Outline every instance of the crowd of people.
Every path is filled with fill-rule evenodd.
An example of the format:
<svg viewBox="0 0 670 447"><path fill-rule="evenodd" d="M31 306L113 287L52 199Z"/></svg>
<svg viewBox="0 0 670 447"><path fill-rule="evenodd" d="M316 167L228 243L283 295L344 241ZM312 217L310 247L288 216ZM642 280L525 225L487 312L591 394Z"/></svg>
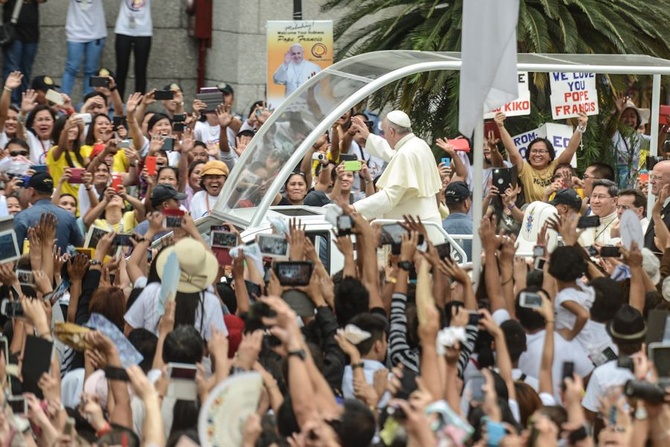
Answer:
<svg viewBox="0 0 670 447"><path fill-rule="evenodd" d="M17 253L0 252L1 313L0 364L1 401L0 442L7 445L95 445L383 446L507 446L670 445L670 348L662 345L670 299L670 160L655 160L647 173L639 110L623 97L612 118L620 124L611 138L618 164L591 163L580 177L570 163L588 127L588 116L579 116L567 148L558 155L548 139L538 138L521 152L505 128L506 116L499 114L493 119L501 140L488 134L484 148L470 148L458 141L438 139L436 145L444 154L437 163L429 145L413 133L411 119L402 111L391 111L375 124L363 110L347 111L308 151L286 180L278 177L286 157L273 153L236 168L255 133L273 114L258 100L244 117L236 115L233 87L221 84L216 108L197 99L185 106L180 85L123 96L124 86L108 72L96 70L91 74L106 79L105 86L91 88L78 108L64 90L57 105L45 96L58 86L42 75L31 79L30 89L15 95L26 83L26 73L8 71L0 100L1 180L0 217L12 219ZM246 169L240 184L254 184L262 196L273 181L284 184L272 205L328 207L350 223L334 231L334 242L344 258L342 271L327 271L319 244L298 219L274 225L274 232L288 241L266 259L256 244L243 242L235 226L227 222L215 231L231 234L236 244L208 241L194 221L212 214L234 169ZM430 228L437 225L455 238L478 231L484 253L474 253L467 239L461 243L467 258L484 256L480 282L475 285L467 263L456 261ZM472 169L467 150L484 152L484 220L472 224ZM375 218L399 219L403 230L398 239L385 240ZM225 401L238 381L253 376L239 401ZM531 236L533 256L517 256L516 241ZM647 221L647 193L657 198ZM251 206L255 199L240 196L238 204Z"/></svg>

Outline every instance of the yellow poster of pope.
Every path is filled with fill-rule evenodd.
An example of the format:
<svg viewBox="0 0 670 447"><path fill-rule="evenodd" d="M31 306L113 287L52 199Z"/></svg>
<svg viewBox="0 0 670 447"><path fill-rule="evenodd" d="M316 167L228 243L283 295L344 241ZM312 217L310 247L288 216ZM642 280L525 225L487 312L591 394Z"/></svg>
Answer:
<svg viewBox="0 0 670 447"><path fill-rule="evenodd" d="M333 21L267 21L267 28L268 69L267 78L267 101L269 109L275 109L302 84L333 63Z"/></svg>

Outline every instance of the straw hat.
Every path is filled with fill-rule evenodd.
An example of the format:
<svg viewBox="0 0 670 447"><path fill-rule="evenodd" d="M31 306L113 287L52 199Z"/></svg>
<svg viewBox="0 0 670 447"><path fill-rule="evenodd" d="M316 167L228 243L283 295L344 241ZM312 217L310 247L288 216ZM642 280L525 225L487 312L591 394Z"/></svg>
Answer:
<svg viewBox="0 0 670 447"><path fill-rule="evenodd" d="M173 246L166 248L156 260L156 269L159 277L163 279L164 268L170 253L175 252L179 263L180 271L180 276L177 288L177 292L192 293L200 292L205 289L214 282L217 276L219 267L217 258L210 252L199 242L191 238L186 238L179 241Z"/></svg>

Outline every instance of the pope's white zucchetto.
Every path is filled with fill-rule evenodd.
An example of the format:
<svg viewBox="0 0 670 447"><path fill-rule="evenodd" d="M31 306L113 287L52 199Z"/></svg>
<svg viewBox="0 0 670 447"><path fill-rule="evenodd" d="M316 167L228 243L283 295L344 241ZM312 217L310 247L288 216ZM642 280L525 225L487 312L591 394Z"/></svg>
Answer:
<svg viewBox="0 0 670 447"><path fill-rule="evenodd" d="M392 123L401 127L407 128L411 128L411 122L409 116L404 112L399 110L395 110L390 112L386 116L387 120Z"/></svg>

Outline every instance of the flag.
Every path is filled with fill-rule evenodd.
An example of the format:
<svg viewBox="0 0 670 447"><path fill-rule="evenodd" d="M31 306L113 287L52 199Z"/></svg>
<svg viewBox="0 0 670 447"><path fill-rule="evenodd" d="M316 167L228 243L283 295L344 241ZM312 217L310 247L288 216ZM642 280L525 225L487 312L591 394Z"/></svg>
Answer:
<svg viewBox="0 0 670 447"><path fill-rule="evenodd" d="M516 28L518 20L519 0L463 0L462 46L461 51L462 63L460 77L459 112L459 132L468 137L472 136L476 123L484 118L482 113L502 106L518 97Z"/></svg>

